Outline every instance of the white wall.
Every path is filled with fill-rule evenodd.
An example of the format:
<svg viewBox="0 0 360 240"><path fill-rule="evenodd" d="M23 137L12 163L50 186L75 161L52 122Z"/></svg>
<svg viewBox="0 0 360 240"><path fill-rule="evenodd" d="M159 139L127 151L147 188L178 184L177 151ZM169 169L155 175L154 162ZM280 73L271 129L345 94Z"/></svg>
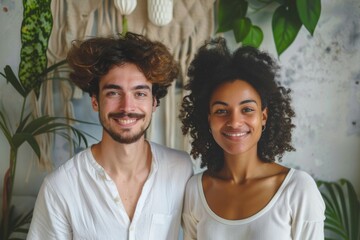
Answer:
<svg viewBox="0 0 360 240"><path fill-rule="evenodd" d="M336 180L340 178L347 178L353 183L360 197L360 83L360 20L360 2L356 0L347 0L347 3L335 0L322 0L322 14L313 38L303 28L294 43L279 59L282 66L283 84L293 90L293 104L297 115L295 121L297 127L294 132L294 145L298 151L284 155L283 164L303 169L309 172L316 178L327 180ZM19 62L20 46L20 30L22 14L22 7L20 1L0 1L0 71L3 72L3 67L8 64L17 72ZM17 172L16 187L15 192L19 194L29 194L36 195L38 188L43 177L46 173L38 170L35 164L29 161L29 149L25 147L21 149ZM0 78L0 108L6 107L10 118L15 120L21 103L10 87L6 85L4 79ZM269 51L275 55L275 49L271 34L270 22L266 14L256 20L265 30L266 38L261 48ZM5 138L0 133L0 183L2 188L3 177L5 170L8 166L8 147ZM84 119L96 119L96 114L92 113L85 94L84 99L75 101L77 117ZM67 156L63 154L57 154L54 159L57 164L66 160ZM2 8L6 3L10 11L4 12ZM226 34L227 38L232 39L231 35ZM232 42L234 48L236 43Z"/></svg>

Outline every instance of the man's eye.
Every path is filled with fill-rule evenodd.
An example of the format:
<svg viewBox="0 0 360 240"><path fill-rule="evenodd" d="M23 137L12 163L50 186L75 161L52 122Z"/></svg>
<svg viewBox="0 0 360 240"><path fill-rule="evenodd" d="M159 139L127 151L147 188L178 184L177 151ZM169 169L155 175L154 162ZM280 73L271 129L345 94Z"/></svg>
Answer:
<svg viewBox="0 0 360 240"><path fill-rule="evenodd" d="M114 91L110 91L106 93L106 96L112 97L110 96L115 96L119 95L119 93Z"/></svg>
<svg viewBox="0 0 360 240"><path fill-rule="evenodd" d="M145 97L148 95L146 93L142 92L138 92L137 91L136 96L141 97Z"/></svg>

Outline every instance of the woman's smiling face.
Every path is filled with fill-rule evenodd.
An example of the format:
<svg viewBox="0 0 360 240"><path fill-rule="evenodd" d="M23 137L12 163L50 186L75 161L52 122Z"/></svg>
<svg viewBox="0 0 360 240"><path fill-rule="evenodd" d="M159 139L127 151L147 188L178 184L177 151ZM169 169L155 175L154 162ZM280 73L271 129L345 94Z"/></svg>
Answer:
<svg viewBox="0 0 360 240"><path fill-rule="evenodd" d="M260 96L256 90L248 83L242 80L237 80L224 83L217 87L210 98L208 119L212 134L215 140L224 151L226 153L232 155L236 155L251 151L257 151L257 144L261 136L263 126L265 125L267 117L267 109L262 110Z"/></svg>

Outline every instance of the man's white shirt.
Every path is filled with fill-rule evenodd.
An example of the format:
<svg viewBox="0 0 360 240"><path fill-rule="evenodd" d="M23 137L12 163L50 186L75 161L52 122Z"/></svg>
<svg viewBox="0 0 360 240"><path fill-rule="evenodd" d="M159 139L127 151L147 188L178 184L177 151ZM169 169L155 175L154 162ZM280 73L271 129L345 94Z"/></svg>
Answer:
<svg viewBox="0 0 360 240"><path fill-rule="evenodd" d="M84 150L76 155L45 178L38 195L29 232L27 239L106 239L153 240L169 240L178 239L185 188L187 181L193 173L193 167L189 154L150 142L152 154L152 163L149 175L144 185L136 207L132 221L128 217L115 184L102 167L97 163L92 154L90 148Z"/></svg>

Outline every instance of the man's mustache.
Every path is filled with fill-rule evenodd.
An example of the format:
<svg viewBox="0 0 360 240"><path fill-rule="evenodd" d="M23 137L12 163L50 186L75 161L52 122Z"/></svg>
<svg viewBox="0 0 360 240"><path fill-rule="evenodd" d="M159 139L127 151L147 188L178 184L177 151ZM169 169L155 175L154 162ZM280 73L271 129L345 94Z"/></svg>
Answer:
<svg viewBox="0 0 360 240"><path fill-rule="evenodd" d="M116 112L114 113L109 113L109 118L122 118L124 117L135 118L139 119L145 117L145 114L134 113L122 112Z"/></svg>

